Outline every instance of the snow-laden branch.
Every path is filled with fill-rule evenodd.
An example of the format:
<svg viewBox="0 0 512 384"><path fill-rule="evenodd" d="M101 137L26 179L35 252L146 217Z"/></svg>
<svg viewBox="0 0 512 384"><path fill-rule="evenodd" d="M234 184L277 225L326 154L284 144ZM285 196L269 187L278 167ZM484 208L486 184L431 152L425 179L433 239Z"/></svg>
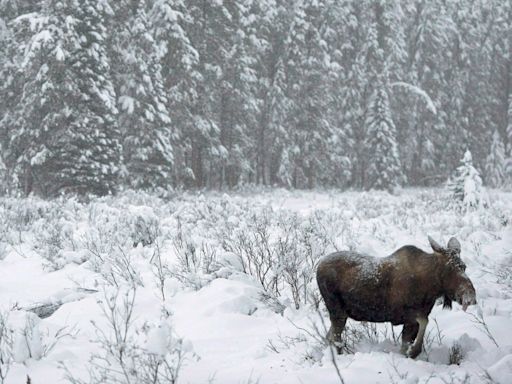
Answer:
<svg viewBox="0 0 512 384"><path fill-rule="evenodd" d="M390 84L391 88L396 86L404 88L418 95L424 99L427 105L427 107L433 114L437 114L436 108L433 101L427 93L422 89L416 86L409 83L398 81L400 82L394 82Z"/></svg>

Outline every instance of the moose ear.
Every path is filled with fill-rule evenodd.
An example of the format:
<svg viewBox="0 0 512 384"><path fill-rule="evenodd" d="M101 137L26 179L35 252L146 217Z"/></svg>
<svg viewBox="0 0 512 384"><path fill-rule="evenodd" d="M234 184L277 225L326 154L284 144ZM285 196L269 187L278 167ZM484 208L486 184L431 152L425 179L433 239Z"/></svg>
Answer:
<svg viewBox="0 0 512 384"><path fill-rule="evenodd" d="M435 252L442 253L444 250L444 248L440 245L433 239L429 236L428 235L428 239L430 244L432 248Z"/></svg>
<svg viewBox="0 0 512 384"><path fill-rule="evenodd" d="M450 250L452 250L459 254L460 254L461 250L461 245L459 241L454 237L453 237L448 241L447 248Z"/></svg>

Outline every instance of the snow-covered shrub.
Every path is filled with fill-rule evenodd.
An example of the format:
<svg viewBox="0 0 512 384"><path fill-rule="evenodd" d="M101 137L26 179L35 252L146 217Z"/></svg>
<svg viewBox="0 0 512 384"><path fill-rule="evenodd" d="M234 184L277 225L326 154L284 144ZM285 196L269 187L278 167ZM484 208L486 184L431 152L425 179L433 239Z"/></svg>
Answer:
<svg viewBox="0 0 512 384"><path fill-rule="evenodd" d="M90 260L90 264L93 270L99 273L110 286L119 287L126 284L133 287L143 285L141 274L134 260L135 253L133 249L124 247L118 245L107 252L93 254Z"/></svg>
<svg viewBox="0 0 512 384"><path fill-rule="evenodd" d="M222 243L224 250L236 256L240 271L252 276L260 283L266 294L267 301L271 298L275 302L278 297L289 297L297 308L309 302L310 295L316 290L316 284L314 280L316 265L320 257L336 249L335 240L330 232L325 230L326 226L335 223L333 217L319 211L307 219L289 211L275 212L267 208L260 210L255 210L244 217L243 224L231 233L225 234ZM338 222L343 220L343 216L334 224L338 230L344 227ZM328 217L328 223L323 219Z"/></svg>
<svg viewBox="0 0 512 384"><path fill-rule="evenodd" d="M46 262L51 271L60 269L70 262L75 262L80 263L86 261L86 255L82 252L73 253L68 251L75 251L76 247L73 236L74 228L73 224L62 217L50 216L39 220L33 225L34 239L35 243L34 248Z"/></svg>
<svg viewBox="0 0 512 384"><path fill-rule="evenodd" d="M156 324L145 323L139 326L135 322L135 306L136 292L135 288L125 289L116 288L110 291L106 290L100 303L106 324L102 325L95 323L97 338L96 342L101 350L91 356L88 367L89 373L88 380L75 377L68 371L67 376L68 381L74 384L98 384L102 383L123 384L135 383L140 384L173 384L177 382L181 368L187 355L192 355L191 347L181 339L175 335L168 318L163 318Z"/></svg>
<svg viewBox="0 0 512 384"><path fill-rule="evenodd" d="M14 324L15 329L13 347L14 362L22 363L31 358L37 360L42 359L44 350L43 343L43 337L40 331L40 319L34 314L30 312L20 312L15 315L17 316L12 315L11 318Z"/></svg>
<svg viewBox="0 0 512 384"><path fill-rule="evenodd" d="M151 207L143 206L130 206L129 209L130 214L129 218L129 222L131 229L131 238L133 242L133 246L140 244L144 246L152 245L160 234L160 225L159 220Z"/></svg>
<svg viewBox="0 0 512 384"><path fill-rule="evenodd" d="M492 268L491 272L495 275L499 284L507 288L512 294L512 252L509 251L505 260L501 262Z"/></svg>
<svg viewBox="0 0 512 384"><path fill-rule="evenodd" d="M141 243L144 246L153 244L156 239L160 234L160 224L159 220L152 207L117 204L116 206L108 204L104 202L94 202L89 205L88 220L88 231L83 235L83 240L88 250L92 253L108 252L113 248L119 245L125 245L130 242L134 247Z"/></svg>
<svg viewBox="0 0 512 384"><path fill-rule="evenodd" d="M48 216L56 204L33 198L20 199L12 198L3 198L1 204L0 233L9 244L19 244L23 242L23 235L30 232L35 222Z"/></svg>
<svg viewBox="0 0 512 384"><path fill-rule="evenodd" d="M47 356L63 338L74 338L76 335L76 329L65 326L53 331L42 326L41 319L31 312L19 310L21 311L11 312L9 320L9 327L11 327L13 333L12 340L12 346L13 360L18 363L24 363L29 359L39 360Z"/></svg>
<svg viewBox="0 0 512 384"><path fill-rule="evenodd" d="M6 313L0 312L0 384L4 383L6 379L13 361L13 333L12 329L8 326L8 314Z"/></svg>
<svg viewBox="0 0 512 384"><path fill-rule="evenodd" d="M302 219L296 215L291 215L286 218L282 218L278 223L280 234L276 241L276 253L278 261L278 268L286 286L290 290L296 310L302 305L308 304L312 292L316 290L315 277L318 260L329 252L335 250L334 239L330 238L325 229L322 218L323 216L321 212L316 212L312 216L306 219Z"/></svg>
<svg viewBox="0 0 512 384"><path fill-rule="evenodd" d="M120 245L124 246L130 243L131 235L131 227L125 222L126 214L123 210L109 205L104 202L91 202L87 208L87 229L83 235L82 241L85 247L91 254L96 255L109 252Z"/></svg>
<svg viewBox="0 0 512 384"><path fill-rule="evenodd" d="M468 149L465 153L460 165L457 169L453 178L449 181L448 186L456 203L465 209L474 209L482 206L486 206L488 203L480 174L473 165L471 152Z"/></svg>
<svg viewBox="0 0 512 384"><path fill-rule="evenodd" d="M182 239L174 242L174 247L177 259L176 267L171 270L170 274L187 287L193 288L195 290L199 290L210 282L215 278L215 273L221 268L217 258L217 253L215 249L205 243L195 244L190 240Z"/></svg>

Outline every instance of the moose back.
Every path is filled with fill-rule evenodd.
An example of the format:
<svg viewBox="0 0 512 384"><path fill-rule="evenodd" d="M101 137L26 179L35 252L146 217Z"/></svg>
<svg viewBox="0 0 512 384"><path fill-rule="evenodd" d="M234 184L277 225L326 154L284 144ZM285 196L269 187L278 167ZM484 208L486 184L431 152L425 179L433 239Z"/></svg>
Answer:
<svg viewBox="0 0 512 384"><path fill-rule="evenodd" d="M317 282L330 316L331 326L327 337L337 348L341 354L341 337L347 318L360 321L381 322L390 322L394 325L403 324L401 352L414 359L421 353L425 331L428 321L428 317L437 299L443 297L445 307L451 307L451 301L457 301L465 311L468 305L477 304L474 286L465 273L466 266L460 257L461 245L455 238L451 238L445 248L429 237L429 241L434 253L427 253L412 245L402 247L386 258L377 258L353 252L337 252L322 258L317 269Z"/></svg>

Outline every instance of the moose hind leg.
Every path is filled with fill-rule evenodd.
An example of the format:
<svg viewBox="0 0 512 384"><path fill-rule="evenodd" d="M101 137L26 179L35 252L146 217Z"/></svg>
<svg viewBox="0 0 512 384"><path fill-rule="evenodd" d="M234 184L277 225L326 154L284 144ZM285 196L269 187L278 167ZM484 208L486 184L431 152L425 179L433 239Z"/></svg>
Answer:
<svg viewBox="0 0 512 384"><path fill-rule="evenodd" d="M322 288L321 290L330 318L331 326L327 334L327 338L329 342L333 344L336 348L338 354L342 354L342 344L341 335L345 327L347 315L344 309L342 301L335 295L325 290L322 293Z"/></svg>
<svg viewBox="0 0 512 384"><path fill-rule="evenodd" d="M410 358L415 358L421 353L423 345L423 340L425 333L426 328L428 323L428 319L425 317L418 317L417 322L419 326L418 333L416 337L416 339L414 343L409 349L408 353L407 353Z"/></svg>
<svg viewBox="0 0 512 384"><path fill-rule="evenodd" d="M342 341L341 336L346 324L347 317L345 313L338 313L334 316L332 315L330 316L331 326L327 335L327 339L334 345L338 354L342 354Z"/></svg>
<svg viewBox="0 0 512 384"><path fill-rule="evenodd" d="M419 324L416 322L413 322L409 323L405 323L403 327L402 334L402 339L401 352L402 354L406 354L409 348L412 344L414 340L415 340L418 333L419 328Z"/></svg>

